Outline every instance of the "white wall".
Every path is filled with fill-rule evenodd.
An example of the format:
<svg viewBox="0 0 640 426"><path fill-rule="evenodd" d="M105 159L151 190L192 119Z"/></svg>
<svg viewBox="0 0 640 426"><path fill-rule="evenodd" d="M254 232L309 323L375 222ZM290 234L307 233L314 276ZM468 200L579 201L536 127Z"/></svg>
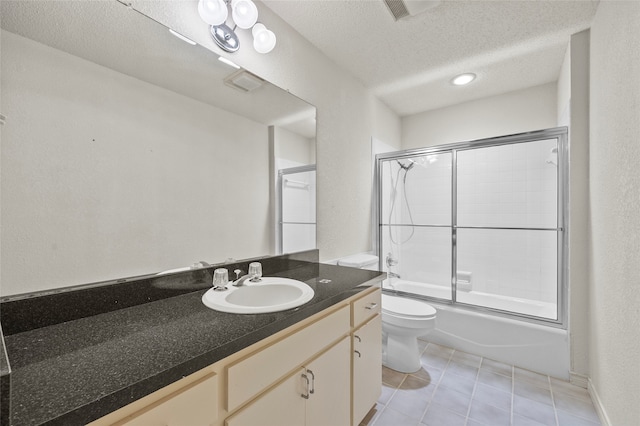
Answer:
<svg viewBox="0 0 640 426"><path fill-rule="evenodd" d="M231 57L241 66L283 88L317 107L318 246L321 260L331 259L371 250L370 218L371 214L371 136L389 143L398 143L400 136L398 118L355 78L336 65L280 18L258 1L260 18L277 36L277 47L267 55L258 54L251 47L251 31L239 31L241 49ZM133 5L154 18L184 34L218 54L230 55L221 51L212 40L207 27L197 15L196 2L160 2L134 1Z"/></svg>
<svg viewBox="0 0 640 426"><path fill-rule="evenodd" d="M590 124L590 214L589 345L590 372L593 391L604 408L610 425L640 425L640 405L637 400L640 393L640 279L638 273L640 254L640 81L640 2L601 1L591 29Z"/></svg>
<svg viewBox="0 0 640 426"><path fill-rule="evenodd" d="M2 294L7 295L150 273L165 269L186 266L200 260L222 261L229 257L262 255L271 251L268 215L269 194L268 135L265 126L127 76L10 33L2 32L2 112L9 117L2 130ZM227 202L237 194L251 194L251 205L265 208L231 209ZM228 158L236 158L243 163L242 173L236 173L237 166ZM257 181L265 183L262 188L254 186ZM215 244L220 239L231 243Z"/></svg>
<svg viewBox="0 0 640 426"><path fill-rule="evenodd" d="M275 126L274 131L276 169L315 164L316 158L315 139L309 139L283 128ZM278 160L282 160L278 165Z"/></svg>
<svg viewBox="0 0 640 426"><path fill-rule="evenodd" d="M569 248L569 331L570 335L572 380L583 385L589 368L588 351L588 312L585 308L588 304L588 246L589 242L588 231L589 209L588 201L589 169L589 30L572 35L570 45L570 105L565 110L569 120L569 160L570 164L569 179L569 221L568 226Z"/></svg>
<svg viewBox="0 0 640 426"><path fill-rule="evenodd" d="M570 108L571 88L571 47L569 43L561 68L557 83L557 122L558 126L569 126L570 122L569 112Z"/></svg>
<svg viewBox="0 0 640 426"><path fill-rule="evenodd" d="M544 85L451 106L402 118L402 149L408 149L512 134L555 127L556 123L556 100L557 92L555 82Z"/></svg>

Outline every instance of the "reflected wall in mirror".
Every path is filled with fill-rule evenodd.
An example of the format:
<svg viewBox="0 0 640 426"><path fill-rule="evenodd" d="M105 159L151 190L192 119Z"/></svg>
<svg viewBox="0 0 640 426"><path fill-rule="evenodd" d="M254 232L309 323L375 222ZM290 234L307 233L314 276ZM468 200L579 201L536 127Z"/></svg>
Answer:
<svg viewBox="0 0 640 426"><path fill-rule="evenodd" d="M203 261L210 263L275 254L277 221L275 192L277 169L290 166L287 162L315 164L315 107L257 77L219 62L216 54L200 46L188 44L170 34L167 28L115 0L107 2L58 1L54 2L8 1L1 3L1 112L6 118L2 130L1 185L2 232L0 294L4 296L150 274ZM233 86L229 78L257 84L257 88L248 92Z"/></svg>

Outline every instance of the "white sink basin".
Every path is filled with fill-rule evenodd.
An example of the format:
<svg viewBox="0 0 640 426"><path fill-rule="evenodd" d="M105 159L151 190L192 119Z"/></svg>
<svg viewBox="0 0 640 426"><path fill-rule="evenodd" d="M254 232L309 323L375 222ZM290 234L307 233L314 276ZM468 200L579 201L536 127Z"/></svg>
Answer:
<svg viewBox="0 0 640 426"><path fill-rule="evenodd" d="M231 313L246 314L264 313L275 312L295 308L309 301L314 295L314 290L303 282L287 278L273 277L264 277L258 282L254 283L247 280L243 286L237 287L229 284L226 291L215 291L211 288L203 295L202 300L207 307L218 311Z"/></svg>

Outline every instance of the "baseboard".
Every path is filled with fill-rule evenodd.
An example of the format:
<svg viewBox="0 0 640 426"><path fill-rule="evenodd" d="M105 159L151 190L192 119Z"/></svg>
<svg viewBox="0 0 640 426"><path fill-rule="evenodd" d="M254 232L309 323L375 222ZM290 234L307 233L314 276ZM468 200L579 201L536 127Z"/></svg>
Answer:
<svg viewBox="0 0 640 426"><path fill-rule="evenodd" d="M601 422L602 426L613 426L607 415L604 407L595 387L592 382L590 378L588 378L588 388L587 386L588 391Z"/></svg>
<svg viewBox="0 0 640 426"><path fill-rule="evenodd" d="M569 382L574 385L585 389L589 389L588 388L589 377L585 375L573 372L569 372Z"/></svg>

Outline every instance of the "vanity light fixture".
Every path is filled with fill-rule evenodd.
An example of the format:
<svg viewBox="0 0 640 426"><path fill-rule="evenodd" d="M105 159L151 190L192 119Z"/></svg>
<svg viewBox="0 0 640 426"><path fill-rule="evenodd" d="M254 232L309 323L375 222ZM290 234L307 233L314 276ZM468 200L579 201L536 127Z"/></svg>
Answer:
<svg viewBox="0 0 640 426"><path fill-rule="evenodd" d="M247 29L251 29L254 40L253 43L255 50L260 53L268 53L275 47L276 41L276 37L274 33L266 28L263 24L257 23L258 15L258 11L255 3L251 0L199 0L198 5L198 12L203 21L211 26L211 33L214 40L219 47L228 52L236 52L239 48L239 39L235 32L236 28ZM229 10L231 10L231 17L233 21L233 29L226 23L229 16Z"/></svg>
<svg viewBox="0 0 640 426"><path fill-rule="evenodd" d="M453 84L459 86L465 85L471 83L476 78L476 74L470 73L465 73L460 75L459 75L452 79L451 82Z"/></svg>
<svg viewBox="0 0 640 426"><path fill-rule="evenodd" d="M191 45L195 45L198 44L194 41L183 35L172 29L169 29L170 33L181 40Z"/></svg>

